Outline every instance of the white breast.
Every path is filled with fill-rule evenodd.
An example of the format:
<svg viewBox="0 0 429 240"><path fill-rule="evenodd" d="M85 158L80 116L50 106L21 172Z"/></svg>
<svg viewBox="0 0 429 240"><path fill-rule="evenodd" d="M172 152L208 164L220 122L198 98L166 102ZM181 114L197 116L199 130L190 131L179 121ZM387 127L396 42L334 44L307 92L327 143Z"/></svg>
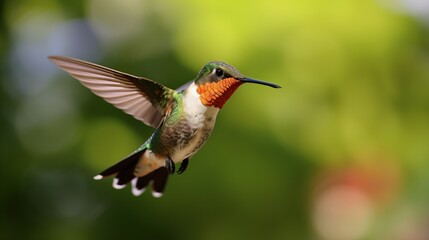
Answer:
<svg viewBox="0 0 429 240"><path fill-rule="evenodd" d="M217 113L218 113L219 109L214 107L207 107L202 104L199 98L200 97L197 91L197 87L195 83L192 83L187 90L187 91L183 98L184 110L185 110L186 118L189 124L197 128L202 128L206 117L216 117Z"/></svg>
<svg viewBox="0 0 429 240"><path fill-rule="evenodd" d="M197 92L197 86L193 82L187 90L186 94L184 95L183 100L185 115L186 120L191 127L195 130L195 134L192 139L187 145L183 146L178 146L176 153L171 157L175 161L180 161L193 155L196 151L200 149L210 134L214 126L217 114L220 109L213 107L207 107L202 104L199 98L199 94Z"/></svg>

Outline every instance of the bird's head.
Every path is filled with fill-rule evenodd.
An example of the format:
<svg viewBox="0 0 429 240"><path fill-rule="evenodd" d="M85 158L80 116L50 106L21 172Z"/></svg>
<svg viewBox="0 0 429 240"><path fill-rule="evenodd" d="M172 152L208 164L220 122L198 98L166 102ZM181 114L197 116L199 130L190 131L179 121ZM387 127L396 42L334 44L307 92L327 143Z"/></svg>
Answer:
<svg viewBox="0 0 429 240"><path fill-rule="evenodd" d="M219 61L214 61L206 64L200 71L195 80L195 84L197 85L197 92L200 96L200 99L203 105L208 106L213 106L217 108L221 108L242 83L252 83L264 85L276 88L281 88L278 85L249 78L240 73L237 69L230 65Z"/></svg>

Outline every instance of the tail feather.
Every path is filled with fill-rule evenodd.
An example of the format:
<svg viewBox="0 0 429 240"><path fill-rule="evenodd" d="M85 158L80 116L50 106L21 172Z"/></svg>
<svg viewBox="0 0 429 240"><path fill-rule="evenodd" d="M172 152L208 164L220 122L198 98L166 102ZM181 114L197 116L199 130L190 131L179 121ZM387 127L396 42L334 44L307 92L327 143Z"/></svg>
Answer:
<svg viewBox="0 0 429 240"><path fill-rule="evenodd" d="M163 192L166 185L167 179L169 174L167 169L166 167L162 167L154 171L153 186L153 191L152 193L154 197L161 197Z"/></svg>
<svg viewBox="0 0 429 240"><path fill-rule="evenodd" d="M141 151L138 151L128 156L128 157L112 166L103 171L98 175L95 177L99 178L100 175L101 177L100 179L114 174L119 172L122 171L128 167L129 166L135 166L137 163L141 155L142 154L143 154L146 149L145 149Z"/></svg>
<svg viewBox="0 0 429 240"><path fill-rule="evenodd" d="M134 172L135 167L139 160L141 155L145 152L146 149L139 151L132 154L123 160L103 171L98 175L93 178L97 180L116 174L113 180L113 187L116 189L121 189L125 187L131 181L133 195L138 196L142 194L146 189L149 184L152 184L152 193L154 197L160 197L164 191L168 176L168 172L166 167L162 167L155 170L146 175L141 177L135 177Z"/></svg>
<svg viewBox="0 0 429 240"><path fill-rule="evenodd" d="M136 178L137 180L135 186L136 189L140 190L146 188L149 183L153 177L154 173L152 172L147 175L143 177L137 178Z"/></svg>
<svg viewBox="0 0 429 240"><path fill-rule="evenodd" d="M121 185L125 185L129 182L135 177L133 173L134 172L134 168L135 164L134 165L130 165L125 168L121 171L118 171L117 176L116 174L115 178L118 179L118 184Z"/></svg>
<svg viewBox="0 0 429 240"><path fill-rule="evenodd" d="M138 196L142 194L145 191L151 180L153 178L154 172L152 172L142 177L132 179L132 191L133 195Z"/></svg>

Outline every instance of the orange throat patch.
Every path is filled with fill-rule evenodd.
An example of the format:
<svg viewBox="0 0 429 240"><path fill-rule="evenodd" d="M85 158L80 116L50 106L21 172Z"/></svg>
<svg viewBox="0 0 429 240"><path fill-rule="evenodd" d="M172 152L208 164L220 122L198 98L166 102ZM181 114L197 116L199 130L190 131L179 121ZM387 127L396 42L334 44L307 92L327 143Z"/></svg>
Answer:
<svg viewBox="0 0 429 240"><path fill-rule="evenodd" d="M203 84L199 85L197 89L197 93L200 94L200 100L204 106L213 106L217 108L221 109L226 102L243 82L240 81L233 78L227 78L216 82L210 82Z"/></svg>

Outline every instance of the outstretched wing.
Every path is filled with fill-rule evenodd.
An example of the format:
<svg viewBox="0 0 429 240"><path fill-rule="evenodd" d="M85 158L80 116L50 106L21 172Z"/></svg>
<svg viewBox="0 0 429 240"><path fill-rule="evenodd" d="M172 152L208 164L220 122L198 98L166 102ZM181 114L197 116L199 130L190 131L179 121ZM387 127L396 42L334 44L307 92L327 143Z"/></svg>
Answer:
<svg viewBox="0 0 429 240"><path fill-rule="evenodd" d="M157 128L161 122L165 114L164 109L169 99L171 99L174 92L175 91L151 80L146 78L138 77L95 64L72 58L57 56L50 56L49 59L71 75L77 79L94 93L113 105L148 125Z"/></svg>

